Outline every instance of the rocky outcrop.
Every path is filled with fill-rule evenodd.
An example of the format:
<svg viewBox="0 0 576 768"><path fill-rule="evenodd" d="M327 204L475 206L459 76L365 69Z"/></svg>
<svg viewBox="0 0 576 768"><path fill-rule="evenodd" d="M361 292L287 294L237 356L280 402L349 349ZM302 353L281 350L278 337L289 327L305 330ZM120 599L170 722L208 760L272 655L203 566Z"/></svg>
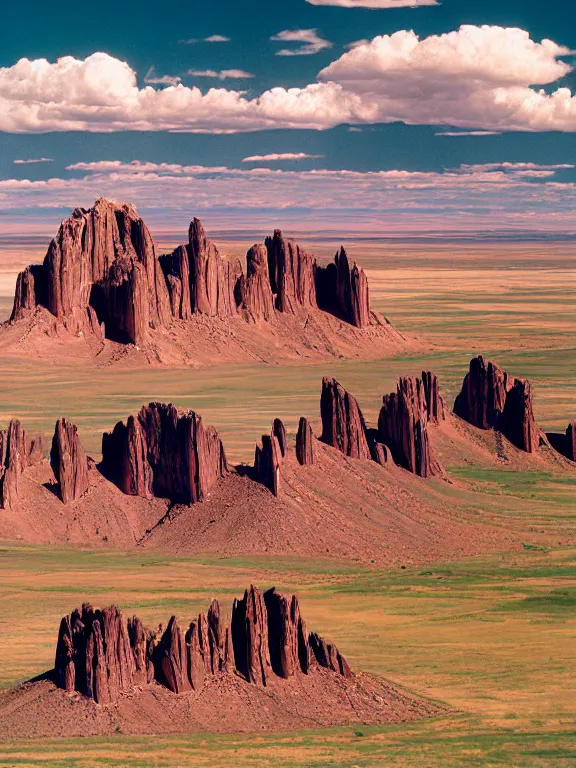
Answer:
<svg viewBox="0 0 576 768"><path fill-rule="evenodd" d="M277 497L280 492L280 471L286 452L286 434L284 426L280 419L275 419L270 435L262 435L261 441L262 445L255 445L254 474L256 480L265 486Z"/></svg>
<svg viewBox="0 0 576 768"><path fill-rule="evenodd" d="M531 386L530 382L513 378L497 365L491 362L485 363L483 356L471 359L469 371L466 375L461 391L455 400L454 413L466 421L481 429L495 429L502 432L512 443L525 452L535 452L539 444L539 431L534 420Z"/></svg>
<svg viewBox="0 0 576 768"><path fill-rule="evenodd" d="M227 471L227 461L220 437L213 427L204 427L201 416L192 411L180 414L175 406L155 403L143 407L138 414L128 418L126 424L118 422L111 433L104 433L102 444L102 468L107 477L117 484L124 493L137 496L166 498L175 503L189 504L203 500L211 488Z"/></svg>
<svg viewBox="0 0 576 768"><path fill-rule="evenodd" d="M470 361L469 371L464 378L462 389L454 402L454 413L466 421L481 429L489 429L497 427L505 405L507 393L513 384L511 377L497 365L491 362L486 362L482 356L478 356Z"/></svg>
<svg viewBox="0 0 576 768"><path fill-rule="evenodd" d="M247 267L246 276L242 275L238 286L237 297L239 308L248 312L253 319L269 321L274 317L274 300L270 280L268 262L268 253L266 247L260 244L256 244L247 252Z"/></svg>
<svg viewBox="0 0 576 768"><path fill-rule="evenodd" d="M568 426L565 433L547 433L546 436L554 449L570 460L576 462L576 421L572 421Z"/></svg>
<svg viewBox="0 0 576 768"><path fill-rule="evenodd" d="M310 645L305 623L301 617L298 599L294 594L288 598L278 592L273 588L264 593L264 602L266 607L268 620L268 632L271 667L275 674L283 678L288 679L300 671L307 673L310 667Z"/></svg>
<svg viewBox="0 0 576 768"><path fill-rule="evenodd" d="M314 463L314 437L311 425L305 417L301 417L296 438L296 458L301 465L309 465Z"/></svg>
<svg viewBox="0 0 576 768"><path fill-rule="evenodd" d="M379 441L389 448L396 464L422 477L427 477L434 473L427 428L428 418L428 402L423 380L416 377L399 377L396 392L383 396L383 402L378 421L378 429Z"/></svg>
<svg viewBox="0 0 576 768"><path fill-rule="evenodd" d="M169 324L171 317L168 291L149 231L133 206L99 199L91 209L76 208L69 219L63 221L56 236L52 241L42 265L29 267L18 278L12 317L15 321L41 304L57 318L65 323L74 317L73 324L77 331L92 332L97 321L104 323L105 335L118 341L144 344L149 327Z"/></svg>
<svg viewBox="0 0 576 768"><path fill-rule="evenodd" d="M42 457L42 441L40 437L28 439L26 433L18 419L12 419L7 429L0 432L0 508L10 509L17 501L19 493L20 477L26 468L39 462Z"/></svg>
<svg viewBox="0 0 576 768"><path fill-rule="evenodd" d="M88 491L89 485L88 462L79 438L77 426L63 418L56 422L50 455L51 465L57 482L59 486L59 493L63 502L67 504L80 498Z"/></svg>
<svg viewBox="0 0 576 768"><path fill-rule="evenodd" d="M524 451L530 453L536 452L539 446L540 438L533 411L533 402L530 380L523 381L515 379L512 387L507 391L505 406L502 414L500 427L502 432L515 446Z"/></svg>
<svg viewBox="0 0 576 768"><path fill-rule="evenodd" d="M294 314L302 307L307 308L313 308L317 307L315 283L315 259L298 245L290 241L285 240L280 230L275 230L273 236L266 238L265 245L267 250L270 285L275 298L275 307L279 312Z"/></svg>
<svg viewBox="0 0 576 768"><path fill-rule="evenodd" d="M247 253L245 275L239 260L226 260L207 236L199 219L194 218L190 224L187 243L176 248L171 254L159 255L147 227L132 205L99 199L91 209L77 208L61 225L49 248L42 264L28 266L17 278L11 322L16 322L34 313L37 308L44 307L71 333L143 346L151 339L151 331L169 327L174 319L188 321L197 314L227 318L241 312L244 317L267 322L273 320L275 311L292 314L320 308L361 329L372 321L366 275L355 264L351 269L345 250L341 249L332 264L321 268L312 256L295 243L284 239L279 229L262 245L256 244Z"/></svg>
<svg viewBox="0 0 576 768"><path fill-rule="evenodd" d="M285 457L287 452L287 438L286 431L285 427L283 423L279 418L275 418L273 422L272 429L272 433L278 441L278 443L282 457Z"/></svg>
<svg viewBox="0 0 576 768"><path fill-rule="evenodd" d="M316 633L312 633L309 638L310 646L315 658L320 665L329 669L341 675L347 679L353 676L350 668L343 656L339 652L335 645L326 642L323 638L319 637Z"/></svg>
<svg viewBox="0 0 576 768"><path fill-rule="evenodd" d="M446 419L444 401L440 394L438 377L433 373L429 371L422 371L422 378L428 421L439 423Z"/></svg>
<svg viewBox="0 0 576 768"><path fill-rule="evenodd" d="M336 254L333 262L325 267L317 266L315 272L315 281L319 307L340 317L350 324L362 329L371 323L368 282L365 273L355 263L351 269L346 251L342 248Z"/></svg>
<svg viewBox="0 0 576 768"><path fill-rule="evenodd" d="M229 262L221 257L215 245L206 237L204 229L199 219L193 218L189 228L189 240L187 248L189 260L191 312L215 316L226 317L236 313L235 286L241 275L241 267L239 261Z"/></svg>
<svg viewBox="0 0 576 768"><path fill-rule="evenodd" d="M268 617L266 605L262 593L252 585L245 593L241 600L235 600L232 609L232 637L236 670L249 682L259 685L266 685L267 678L271 675L272 671L270 657L268 630Z"/></svg>
<svg viewBox="0 0 576 768"><path fill-rule="evenodd" d="M367 438L365 421L356 399L341 386L334 378L324 377L322 383L321 404L322 434L322 441L336 448L346 455L355 458L371 458Z"/></svg>
<svg viewBox="0 0 576 768"><path fill-rule="evenodd" d="M82 608L65 617L61 621L56 650L54 673L56 685L69 691L76 690L100 704L106 704L116 701L120 694L129 690L134 686L150 681L152 671L148 662L152 640L152 635L144 630L136 619L132 619L130 631L118 609L114 606L102 610L94 609L87 603Z"/></svg>
<svg viewBox="0 0 576 768"><path fill-rule="evenodd" d="M352 672L337 648L314 633L308 635L296 596L285 597L272 588L263 594L252 585L240 600L234 600L230 621L224 621L218 601L213 601L207 615L201 613L185 633L173 615L157 643L155 633L146 629L135 616L126 623L115 605L100 611L87 604L62 619L58 635L53 676L56 684L65 690L78 692L101 704L112 703L135 687L154 682L177 694L201 690L208 677L237 674L256 686L266 686L272 676L287 679L299 674L308 674L313 664L318 664L345 678L352 678Z"/></svg>
<svg viewBox="0 0 576 768"><path fill-rule="evenodd" d="M372 459L381 466L385 466L389 464L393 464L394 462L391 452L387 445L375 439L370 445L371 455Z"/></svg>

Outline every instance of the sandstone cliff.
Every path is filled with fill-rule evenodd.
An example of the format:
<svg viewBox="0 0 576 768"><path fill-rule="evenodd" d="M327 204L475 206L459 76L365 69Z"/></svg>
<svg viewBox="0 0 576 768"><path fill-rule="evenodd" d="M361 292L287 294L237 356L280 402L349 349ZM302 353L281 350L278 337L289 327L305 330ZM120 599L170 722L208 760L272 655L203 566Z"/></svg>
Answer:
<svg viewBox="0 0 576 768"><path fill-rule="evenodd" d="M341 386L334 378L324 377L322 381L321 403L320 404L322 424L322 441L336 448L346 455L355 458L370 458L370 451L368 445L365 420L356 399Z"/></svg>
<svg viewBox="0 0 576 768"><path fill-rule="evenodd" d="M427 427L429 408L425 385L423 379L415 377L399 377L396 392L383 396L383 402L378 421L378 432L381 443L390 448L395 463L422 477L427 477L434 473L434 465L432 460ZM437 395L430 408L433 414L437 409Z"/></svg>
<svg viewBox="0 0 576 768"><path fill-rule="evenodd" d="M301 417L296 438L296 455L298 462L302 465L310 465L314 463L314 437L311 425L305 417Z"/></svg>

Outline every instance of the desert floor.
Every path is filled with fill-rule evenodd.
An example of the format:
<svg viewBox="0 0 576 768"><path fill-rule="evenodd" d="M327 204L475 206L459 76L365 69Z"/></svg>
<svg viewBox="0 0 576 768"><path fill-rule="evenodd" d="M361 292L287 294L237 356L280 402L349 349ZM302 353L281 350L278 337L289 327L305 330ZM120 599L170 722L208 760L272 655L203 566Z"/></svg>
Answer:
<svg viewBox="0 0 576 768"><path fill-rule="evenodd" d="M3 744L0 766L201 766L434 767L491 766L570 766L576 759L576 587L576 549L526 542L520 551L421 568L397 568L385 571L320 562L268 559L168 558L146 551L121 552L52 549L5 543L0 550L0 687L11 686L51 667L59 618L85 599L101 605L114 601L129 614L133 609L150 622L165 621L172 612L188 618L212 597L237 596L251 582L298 592L308 623L335 641L355 668L379 673L420 694L452 705L456 714L411 725L248 736L125 737ZM320 378L334 374L358 399L369 421L376 418L381 395L392 390L397 375L431 369L438 374L445 399L451 407L472 354L482 353L516 375L533 379L536 417L545 430L563 430L576 413L576 293L573 246L565 244L382 244L356 241L349 251L368 271L374 305L402 331L428 338L437 346L431 355L364 363L336 362L328 365L272 367L254 365L196 370L80 370L4 359L0 373L0 424L11 415L21 418L27 428L50 434L56 418L64 414L77 422L87 451L98 456L101 432L149 400L158 399L197 410L222 433L231 460L251 462L255 440L280 415L293 435L300 414L319 422ZM576 477L542 472L515 472L458 465L456 460L449 471L470 481L484 494L486 510L510 510L515 527L559 531L573 527L576 516ZM3 262L6 271L0 274L0 314L8 317L16 269L43 256L37 246L14 248ZM325 242L314 251L327 258L336 248ZM232 242L221 250L239 254L241 245Z"/></svg>

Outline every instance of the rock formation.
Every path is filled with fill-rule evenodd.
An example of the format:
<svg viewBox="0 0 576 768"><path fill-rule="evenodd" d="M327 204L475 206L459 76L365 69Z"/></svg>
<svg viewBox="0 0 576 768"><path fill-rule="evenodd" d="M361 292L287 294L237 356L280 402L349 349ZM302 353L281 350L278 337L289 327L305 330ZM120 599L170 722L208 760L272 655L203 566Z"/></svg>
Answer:
<svg viewBox="0 0 576 768"><path fill-rule="evenodd" d="M533 410L533 402L530 380L523 381L515 379L513 385L507 392L505 406L501 418L501 431L515 446L524 451L530 453L536 452L539 446L539 431L536 425Z"/></svg>
<svg viewBox="0 0 576 768"><path fill-rule="evenodd" d="M572 421L568 426L565 433L547 433L546 436L553 448L570 460L576 462L576 421Z"/></svg>
<svg viewBox="0 0 576 768"><path fill-rule="evenodd" d="M52 241L42 265L29 267L18 277L12 320L16 320L41 304L60 320L72 322L78 331L91 332L103 321L106 336L122 342L144 344L149 326L168 325L171 315L168 291L149 231L133 206L99 199L91 209L75 208L70 218L63 221L56 236Z"/></svg>
<svg viewBox="0 0 576 768"><path fill-rule="evenodd" d="M60 625L56 651L54 671L56 685L70 691L76 690L100 704L115 702L119 695L136 685L143 684L153 679L153 669L149 661L153 639L152 634L144 631L137 619L132 619L127 627L119 610L114 605L102 610L94 609L87 603L82 608L63 618Z"/></svg>
<svg viewBox="0 0 576 768"><path fill-rule="evenodd" d="M512 387L512 381L508 374L497 365L491 362L486 363L482 355L470 361L469 371L464 378L462 389L454 402L454 413L466 421L481 429L489 429L497 427L505 405L507 392Z"/></svg>
<svg viewBox="0 0 576 768"><path fill-rule="evenodd" d="M535 452L539 444L539 431L534 420L531 386L530 382L513 378L496 364L490 362L486 363L481 355L470 360L470 368L465 377L461 391L455 400L454 413L466 421L481 429L495 429L502 432L514 445L526 452Z"/></svg>
<svg viewBox="0 0 576 768"><path fill-rule="evenodd" d="M394 463L391 451L385 444L375 439L370 443L371 456L374 461L380 465L383 466Z"/></svg>
<svg viewBox="0 0 576 768"><path fill-rule="evenodd" d="M323 442L336 448L346 455L355 458L370 458L370 452L367 439L365 421L356 399L343 388L334 378L324 377L322 383L321 403L322 437Z"/></svg>
<svg viewBox="0 0 576 768"><path fill-rule="evenodd" d="M275 419L270 435L261 435L262 446L255 445L254 474L256 479L270 490L276 497L280 493L280 471L286 452L286 434L284 426L280 419Z"/></svg>
<svg viewBox="0 0 576 768"><path fill-rule="evenodd" d="M247 269L246 276L242 276L239 283L237 300L240 309L245 310L256 320L260 319L268 321L274 317L274 300L270 280L268 264L268 253L266 247L260 244L256 244L247 252Z"/></svg>
<svg viewBox="0 0 576 768"><path fill-rule="evenodd" d="M227 471L227 461L220 437L213 427L204 427L201 417L191 410L180 415L175 406L155 403L143 407L137 415L128 417L126 424L118 422L111 433L104 433L102 444L102 468L107 477L117 484L124 493L131 495L166 498L175 503L192 503L203 500L210 489Z"/></svg>
<svg viewBox="0 0 576 768"><path fill-rule="evenodd" d="M286 430L283 423L279 418L275 418L273 422L272 433L278 441L279 446L282 457L286 457L287 447L287 439Z"/></svg>
<svg viewBox="0 0 576 768"><path fill-rule="evenodd" d="M160 256L160 263L167 280L172 314L179 319L189 319L195 314L202 314L211 316L228 317L237 312L235 290L242 273L239 261L229 262L221 257L215 245L206 236L200 219L194 218L189 227L188 244L177 248L170 256Z"/></svg>
<svg viewBox="0 0 576 768"><path fill-rule="evenodd" d="M295 314L300 307L313 308L317 306L314 274L315 268L315 259L293 242L285 240L280 230L275 230L273 236L266 238L265 245L267 250L269 274L272 292L275 296L275 306L278 311L285 313Z"/></svg>
<svg viewBox="0 0 576 768"><path fill-rule="evenodd" d="M314 452L313 433L311 425L305 417L301 417L296 438L296 455L298 462L302 465L314 464Z"/></svg>
<svg viewBox="0 0 576 768"><path fill-rule="evenodd" d="M294 594L290 599L277 592L273 588L264 593L264 601L267 613L270 657L271 667L275 674L287 680L299 671L307 673L310 667L311 655L310 645L305 623L301 616L298 599Z"/></svg>
<svg viewBox="0 0 576 768"><path fill-rule="evenodd" d="M145 629L136 616L126 623L116 606L97 611L87 604L62 619L57 642L53 679L59 687L69 691L77 691L100 704L112 703L135 687L155 682L175 693L200 690L209 676L238 674L253 685L266 686L273 675L284 680L300 674L308 674L312 665L317 664L345 678L353 675L346 661L335 646L325 641L315 633L308 635L296 596L285 597L272 589L263 594L252 585L240 600L233 601L231 621L224 621L217 601L213 601L207 615L201 613L184 633L174 615L157 643L155 633Z"/></svg>
<svg viewBox="0 0 576 768"><path fill-rule="evenodd" d="M431 460L430 449L427 427L429 408L429 403L427 399L425 385L422 379L415 377L399 377L396 392L384 396L378 422L379 441L390 448L395 463L422 477L427 477L433 474L433 464Z"/></svg>
<svg viewBox="0 0 576 768"><path fill-rule="evenodd" d="M428 421L432 421L438 423L446 419L444 401L440 394L438 378L435 374L429 371L423 371L422 376Z"/></svg>
<svg viewBox="0 0 576 768"><path fill-rule="evenodd" d="M324 267L316 266L315 281L319 307L335 314L356 327L363 328L370 324L371 318L368 283L364 271L355 264L351 269L346 251L342 247L335 257L334 262Z"/></svg>
<svg viewBox="0 0 576 768"><path fill-rule="evenodd" d="M39 437L29 440L20 422L16 419L12 419L7 429L0 432L0 508L11 508L18 499L20 478L26 468L39 462L42 457L42 441Z"/></svg>
<svg viewBox="0 0 576 768"><path fill-rule="evenodd" d="M88 335L141 346L149 342L151 330L170 326L173 320L189 320L197 314L227 318L240 312L256 320L272 321L275 311L294 314L301 310L323 309L360 328L371 323L367 278L356 265L351 269L344 249L337 254L333 263L324 268L298 245L284 239L279 229L261 245L257 244L247 252L245 275L239 261L224 259L206 235L199 219L194 218L189 227L188 243L177 248L170 254L159 256L148 229L132 205L98 199L91 209L77 208L62 222L42 264L28 266L17 278L11 322L30 316L38 307L44 307L74 335Z"/></svg>
<svg viewBox="0 0 576 768"><path fill-rule="evenodd" d="M77 427L66 419L62 418L56 422L50 455L51 466L59 486L60 497L65 504L77 500L89 490L88 462L79 438Z"/></svg>

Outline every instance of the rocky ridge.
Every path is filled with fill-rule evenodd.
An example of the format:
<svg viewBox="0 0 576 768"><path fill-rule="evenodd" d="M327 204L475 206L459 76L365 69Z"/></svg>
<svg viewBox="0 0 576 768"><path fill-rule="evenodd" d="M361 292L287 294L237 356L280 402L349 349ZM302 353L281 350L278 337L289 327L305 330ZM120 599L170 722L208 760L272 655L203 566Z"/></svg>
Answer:
<svg viewBox="0 0 576 768"><path fill-rule="evenodd" d="M177 694L201 689L208 677L238 675L255 686L266 686L272 677L288 679L298 675L307 675L313 665L319 665L346 679L354 677L351 669L338 649L315 633L308 633L301 615L297 597L280 595L273 588L263 593L251 585L241 600L234 601L230 618L225 618L217 601L213 601L206 615L202 613L183 630L173 615L165 630L152 631L145 628L136 616L126 621L115 605L99 611L87 603L62 619L58 634L53 675L55 683L64 690L76 691L102 705L113 703L123 694L138 686L156 683Z"/></svg>
<svg viewBox="0 0 576 768"><path fill-rule="evenodd" d="M102 436L102 463L94 471L104 476L126 495L165 500L171 505L188 505L206 500L229 473L239 474L266 487L276 498L283 494L283 467L292 462L286 428L279 418L274 419L270 433L262 436L261 443L256 446L253 467L229 468L221 438L214 427L205 427L200 415L193 411L180 412L173 404L150 403ZM323 377L320 402L322 426L321 442L351 459L372 460L383 466L394 464L423 478L445 473L434 453L431 432L447 419L446 409L435 374L424 370L420 376L399 377L396 391L383 396L376 429L368 426L356 398L331 377ZM496 366L481 366L476 358L470 365L484 372L491 371L489 387L469 373L455 406L458 415L464 413L481 424L494 424L510 442L522 451L534 453L543 442L574 462L576 448L574 424L570 424L565 434L544 436L534 421L530 381L513 380ZM76 426L65 419L56 422L50 457L59 496L65 504L77 501L90 490L90 463L84 452ZM20 423L14 419L5 431L0 433L0 501L4 507L11 507L19 498L19 479L28 467L38 463L42 457L40 441L27 439ZM310 421L301 416L293 449L297 465L314 465L317 446ZM470 406L464 411L463 398ZM493 382L503 382L500 390Z"/></svg>
<svg viewBox="0 0 576 768"><path fill-rule="evenodd" d="M469 371L465 376L461 391L454 402L454 414L481 429L494 429L501 432L518 448L529 453L535 453L540 443L540 432L534 418L531 382L514 378L497 365L479 356L470 361Z"/></svg>
<svg viewBox="0 0 576 768"><path fill-rule="evenodd" d="M29 439L20 422L16 419L12 419L6 430L0 431L0 508L10 508L18 498L20 477L26 468L39 462L42 457L42 441L40 437Z"/></svg>
<svg viewBox="0 0 576 768"><path fill-rule="evenodd" d="M201 222L195 217L190 224L187 243L178 247L170 254L160 255L147 227L132 205L98 199L91 209L77 208L62 222L42 264L29 266L18 276L10 322L15 323L31 315L38 307L44 307L73 334L109 339L123 344L146 345L157 328L170 328L175 320L189 320L195 316L226 318L239 315L255 321L271 322L276 313L295 314L301 311L321 310L336 316L352 326L362 329L377 321L370 310L368 283L364 272L356 265L351 266L344 248L337 253L333 264L324 267L298 245L284 239L279 229L262 244L256 244L247 252L245 273L239 260L230 261L221 256L216 246L207 237Z"/></svg>
<svg viewBox="0 0 576 768"><path fill-rule="evenodd" d="M203 500L213 484L229 470L222 442L214 427L204 427L201 416L191 411L180 414L173 404L151 403L142 407L138 414L128 417L126 424L118 422L112 432L103 434L102 447L102 467L104 474L126 494L150 498L154 496L168 498L173 502L188 504Z"/></svg>

